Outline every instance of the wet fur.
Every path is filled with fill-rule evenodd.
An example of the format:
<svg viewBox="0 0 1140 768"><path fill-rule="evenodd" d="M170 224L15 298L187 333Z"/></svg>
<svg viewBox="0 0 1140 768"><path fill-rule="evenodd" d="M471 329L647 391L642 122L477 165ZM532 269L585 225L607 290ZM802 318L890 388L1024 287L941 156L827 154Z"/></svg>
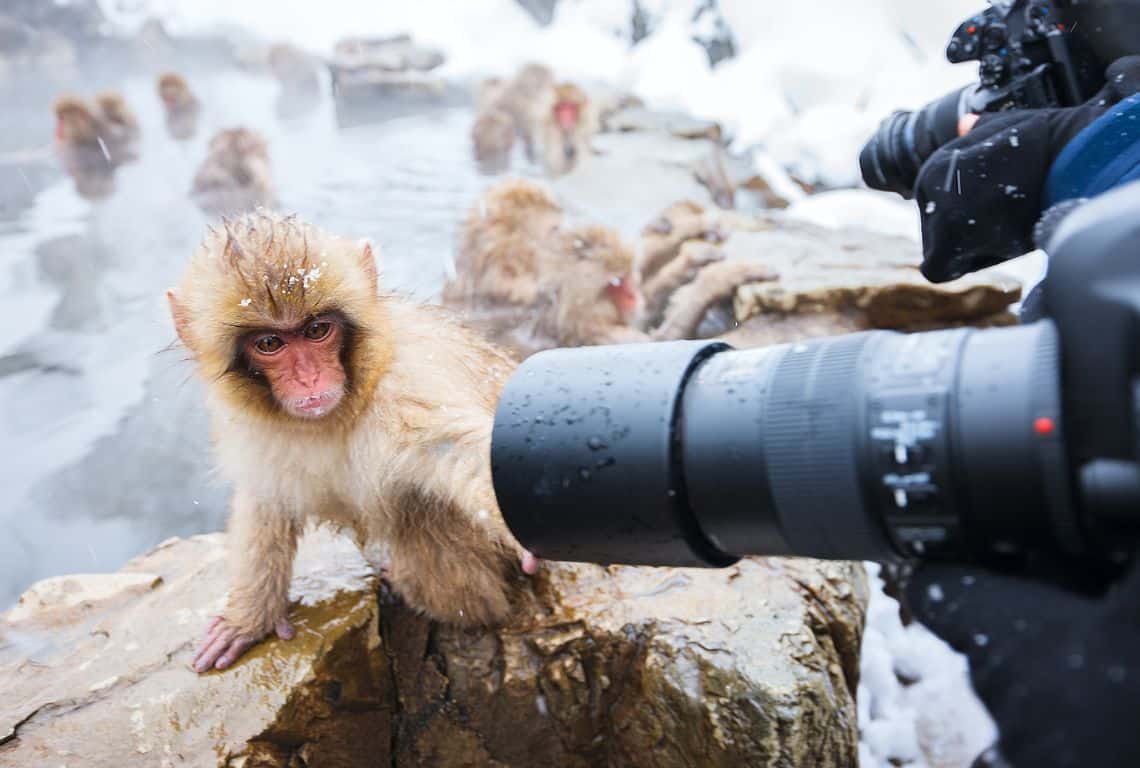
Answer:
<svg viewBox="0 0 1140 768"><path fill-rule="evenodd" d="M679 256L687 232L711 240L713 229L697 204L681 203L666 209L661 219L645 229L664 239L662 265L644 286L636 277L634 250L614 231L600 226L570 226L549 192L533 182L515 179L496 184L473 206L463 225L456 262L456 277L445 286L443 298L500 343L523 355L548 347L590 345L684 338L692 338L706 309L731 296L738 284L771 278L771 274L755 262L714 263L724 258L703 241L704 250L690 249ZM642 299L643 309L633 316L623 317L605 290L611 279L627 276ZM672 223L673 216L683 220L677 226ZM685 223L694 218L699 227Z"/></svg>
<svg viewBox="0 0 1140 768"><path fill-rule="evenodd" d="M591 101L583 90L573 83L559 83L548 87L537 101L531 116L532 124L531 132L537 147L538 158L547 174L556 176L570 172L591 151L589 144L591 138L596 133L599 120ZM578 119L572 128L568 129L559 124L554 114L554 108L560 103L570 103L577 106Z"/></svg>
<svg viewBox="0 0 1140 768"><path fill-rule="evenodd" d="M296 538L307 521L326 522L355 532L358 541L386 543L391 555L390 582L409 604L436 619L464 625L494 624L508 616L519 551L498 513L487 460L495 402L512 366L506 357L439 310L378 293L371 251L289 218L263 213L244 216L211 233L195 254L174 298L175 318L181 318L184 339L208 388L219 465L236 487L230 531L233 583L225 615L227 622L260 638L284 617ZM323 420L309 421L287 417L274 404L265 387L241 367L236 350L242 329L292 322L326 311L340 312L354 328L346 358L347 393L340 407ZM316 268L321 275L307 283L289 278Z"/></svg>
<svg viewBox="0 0 1140 768"><path fill-rule="evenodd" d="M167 73L160 76L158 83L158 92L163 104L166 127L172 138L183 140L191 138L196 134L200 103L191 90L186 80L178 73ZM173 96L168 102L163 96Z"/></svg>
<svg viewBox="0 0 1140 768"><path fill-rule="evenodd" d="M528 159L535 160L533 132L534 112L547 91L553 85L554 77L550 69L542 65L533 63L522 67L514 78L507 80L499 78L488 78L477 85L475 93L476 118L472 130L473 148L476 159L486 172L496 172L504 167L515 137L521 140ZM511 138L509 142L505 139L507 123L511 126ZM501 153L492 158L488 155L493 148Z"/></svg>
<svg viewBox="0 0 1140 768"><path fill-rule="evenodd" d="M193 179L191 194L195 201L204 212L215 215L248 211L260 206L273 206L277 202L272 180L268 150L265 140L258 134L248 129L240 127L221 131L210 142L207 155Z"/></svg>

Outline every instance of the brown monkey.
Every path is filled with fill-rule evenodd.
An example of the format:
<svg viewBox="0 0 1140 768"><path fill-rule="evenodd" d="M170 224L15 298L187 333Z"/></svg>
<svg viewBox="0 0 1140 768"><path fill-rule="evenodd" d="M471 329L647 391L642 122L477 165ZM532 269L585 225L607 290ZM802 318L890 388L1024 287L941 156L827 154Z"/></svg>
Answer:
<svg viewBox="0 0 1140 768"><path fill-rule="evenodd" d="M499 108L498 102L506 90L508 83L502 77L483 78L476 86L474 96L475 111L477 115L493 108Z"/></svg>
<svg viewBox="0 0 1140 768"><path fill-rule="evenodd" d="M590 100L582 89L571 83L561 83L549 88L534 113L532 131L539 157L545 171L554 176L571 171L589 150L589 140L595 131L596 121Z"/></svg>
<svg viewBox="0 0 1140 768"><path fill-rule="evenodd" d="M503 110L495 108L480 113L473 125L471 135L474 156L481 172L488 174L499 173L509 166L510 154L515 142L515 127L511 116Z"/></svg>
<svg viewBox="0 0 1140 768"><path fill-rule="evenodd" d="M682 201L669 206L643 229L641 240L642 247L635 271L642 284L648 284L660 269L677 257L684 243L691 240L702 240L714 244L724 242L725 236L713 219L706 215L703 207L691 201Z"/></svg>
<svg viewBox="0 0 1140 768"><path fill-rule="evenodd" d="M691 337L706 308L730 295L740 283L771 278L770 272L754 263L728 263L673 303L668 298L691 274L684 274L681 279L659 281L651 288L661 294L641 292L633 272L633 251L616 232L597 226L566 227L561 209L544 189L530 181L513 180L497 184L476 204L464 224L456 267L457 277L444 288L444 301L468 312L470 321L501 342L522 354L553 346L614 343ZM661 328L656 330L645 319L643 304L666 316ZM695 256L689 260L691 273L717 259Z"/></svg>
<svg viewBox="0 0 1140 768"><path fill-rule="evenodd" d="M632 279L633 252L617 233L604 227L587 226L558 231L544 249L538 286L538 302L535 327L539 339L548 340L547 346L574 346L649 341L650 337L632 325L643 301Z"/></svg>
<svg viewBox="0 0 1140 768"><path fill-rule="evenodd" d="M553 83L553 73L545 66L532 63L523 67L514 79L506 82L500 78L491 78L481 81L475 89L476 119L472 129L473 148L476 160L484 172L495 172L505 167L516 135L521 138L528 159L535 160L532 130L533 116L538 104Z"/></svg>
<svg viewBox="0 0 1140 768"><path fill-rule="evenodd" d="M532 63L523 67L515 77L508 81L497 78L490 78L481 82L477 87L475 93L476 121L494 111L509 117L515 134L521 138L528 159L535 160L533 129L534 115L539 103L554 83L553 72L543 65ZM496 121L502 121L502 117L497 117Z"/></svg>
<svg viewBox="0 0 1140 768"><path fill-rule="evenodd" d="M166 127L171 137L177 140L185 140L195 136L200 109L200 103L191 90L186 80L178 73L165 73L158 78L158 93L164 107Z"/></svg>
<svg viewBox="0 0 1140 768"><path fill-rule="evenodd" d="M410 605L438 620L469 626L497 623L507 617L519 556L526 573L537 565L512 539L497 509L488 460L495 403L512 366L504 355L436 309L378 292L376 263L369 245L334 237L294 218L260 212L243 215L210 232L194 254L179 287L168 294L175 327L208 387L219 463L235 485L229 544L233 580L224 614L213 621L193 663L199 672L231 665L248 647L273 631L285 639L294 634L287 618L290 575L298 535L307 521L324 521L354 531L360 543L384 542L390 551L389 581Z"/></svg>
<svg viewBox="0 0 1140 768"><path fill-rule="evenodd" d="M548 238L562 223L563 211L546 190L530 181L510 178L491 187L474 206L463 223L456 261L456 277L444 289L444 301L468 305L495 304L533 305L537 299L539 260Z"/></svg>
<svg viewBox="0 0 1140 768"><path fill-rule="evenodd" d="M107 142L101 135L101 124L88 104L77 97L65 96L57 100L54 106L56 120L55 137L56 151L65 170L73 178L78 193L85 198L96 199L109 195L114 189L114 171L117 165Z"/></svg>
<svg viewBox="0 0 1140 768"><path fill-rule="evenodd" d="M497 103L499 107L511 115L515 125L516 131L522 140L528 159L535 160L535 138L533 134L533 117L536 107L543 96L554 84L554 73L545 65L530 63L521 68L517 75L504 89Z"/></svg>
<svg viewBox="0 0 1140 768"><path fill-rule="evenodd" d="M732 296L737 287L743 283L773 279L773 272L756 263L693 259L693 264L709 264L698 270L691 282L674 291L675 286L667 286L668 294L650 295L638 289L632 272L634 254L617 233L602 227L579 227L558 233L542 262L536 325L538 339L548 339L558 346L593 345L693 338L706 311L715 304ZM663 322L655 328L643 323L645 301L666 305Z"/></svg>
<svg viewBox="0 0 1140 768"><path fill-rule="evenodd" d="M210 142L207 156L199 168L193 182L191 195L204 212L214 215L250 210L261 205L272 206L276 200L271 176L267 145L261 136L243 127L220 131Z"/></svg>
<svg viewBox="0 0 1140 768"><path fill-rule="evenodd" d="M714 244L700 240L686 242L673 259L669 261L643 283L642 288L646 301L638 317L639 327L656 327L662 322L667 305L673 296L681 287L691 283L701 270L710 265L724 260L725 254Z"/></svg>
<svg viewBox="0 0 1140 768"><path fill-rule="evenodd" d="M126 162L137 158L137 143L140 137L140 130L138 120L120 93L113 91L106 91L96 95L94 99L96 111L100 124L100 133L117 163Z"/></svg>

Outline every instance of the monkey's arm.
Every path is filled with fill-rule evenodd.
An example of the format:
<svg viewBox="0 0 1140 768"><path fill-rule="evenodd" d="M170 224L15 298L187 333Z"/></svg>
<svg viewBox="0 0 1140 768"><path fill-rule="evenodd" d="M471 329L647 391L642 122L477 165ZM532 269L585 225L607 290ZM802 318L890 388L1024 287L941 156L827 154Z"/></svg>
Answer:
<svg viewBox="0 0 1140 768"><path fill-rule="evenodd" d="M676 222L665 219L651 227L645 238L645 245L636 265L636 271L640 278L647 283L661 269L676 258L681 248L687 241L698 239L715 244L723 242L726 237L705 214L689 214L678 218Z"/></svg>
<svg viewBox="0 0 1140 768"><path fill-rule="evenodd" d="M774 279L776 275L764 266L753 262L734 262L718 262L704 268L693 282L676 291L669 303L664 323L651 334L655 340L673 340L693 337L704 313L716 302L732 295L740 284Z"/></svg>
<svg viewBox="0 0 1140 768"><path fill-rule="evenodd" d="M296 520L285 510L255 500L240 492L235 494L229 526L228 543L231 573L231 587L224 615L214 619L209 626L206 638L199 647L193 661L195 671L204 672L212 668L226 669L251 646L273 631L284 640L293 637L293 628L287 620L288 595L299 530Z"/></svg>
<svg viewBox="0 0 1140 768"><path fill-rule="evenodd" d="M714 246L706 243L692 243L682 247L678 256L666 264L646 282L642 290L645 302L639 324L643 328L653 327L659 323L671 296L682 286L691 281L702 267L724 259L724 253Z"/></svg>

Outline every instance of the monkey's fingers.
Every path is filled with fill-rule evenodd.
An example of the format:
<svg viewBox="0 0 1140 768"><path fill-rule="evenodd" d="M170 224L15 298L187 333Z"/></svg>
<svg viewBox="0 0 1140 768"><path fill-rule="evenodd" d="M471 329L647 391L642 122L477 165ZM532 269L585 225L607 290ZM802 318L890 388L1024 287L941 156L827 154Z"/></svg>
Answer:
<svg viewBox="0 0 1140 768"><path fill-rule="evenodd" d="M192 662L195 671L202 673L212 668L217 660L223 653L237 632L222 620L213 626L200 646Z"/></svg>
<svg viewBox="0 0 1140 768"><path fill-rule="evenodd" d="M275 625L275 633L277 637L283 640L290 640L294 637L295 633L293 625L286 618L280 618Z"/></svg>
<svg viewBox="0 0 1140 768"><path fill-rule="evenodd" d="M520 558L521 562L521 567L524 573L528 575L536 575L539 565L539 559L532 553L526 550L522 550Z"/></svg>
<svg viewBox="0 0 1140 768"><path fill-rule="evenodd" d="M726 255L724 251L715 247L704 247L700 248L689 248L684 250L689 266L694 267L700 267L726 260Z"/></svg>
<svg viewBox="0 0 1140 768"><path fill-rule="evenodd" d="M227 668L241 656L249 648L257 642L257 639L250 635L246 634L238 634L231 638L223 653L215 662L214 667L219 670L223 670Z"/></svg>

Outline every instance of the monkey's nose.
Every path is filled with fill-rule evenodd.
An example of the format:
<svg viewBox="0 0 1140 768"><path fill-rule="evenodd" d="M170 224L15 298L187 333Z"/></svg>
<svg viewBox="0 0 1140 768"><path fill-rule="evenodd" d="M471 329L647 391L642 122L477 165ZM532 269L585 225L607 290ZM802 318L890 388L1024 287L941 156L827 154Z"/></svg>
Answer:
<svg viewBox="0 0 1140 768"><path fill-rule="evenodd" d="M320 370L308 371L294 371L294 378L297 383L306 388L311 389L317 385L320 377Z"/></svg>
<svg viewBox="0 0 1140 768"><path fill-rule="evenodd" d="M575 146L572 144L566 144L564 148L564 155L567 160L573 160L576 156L577 151Z"/></svg>

